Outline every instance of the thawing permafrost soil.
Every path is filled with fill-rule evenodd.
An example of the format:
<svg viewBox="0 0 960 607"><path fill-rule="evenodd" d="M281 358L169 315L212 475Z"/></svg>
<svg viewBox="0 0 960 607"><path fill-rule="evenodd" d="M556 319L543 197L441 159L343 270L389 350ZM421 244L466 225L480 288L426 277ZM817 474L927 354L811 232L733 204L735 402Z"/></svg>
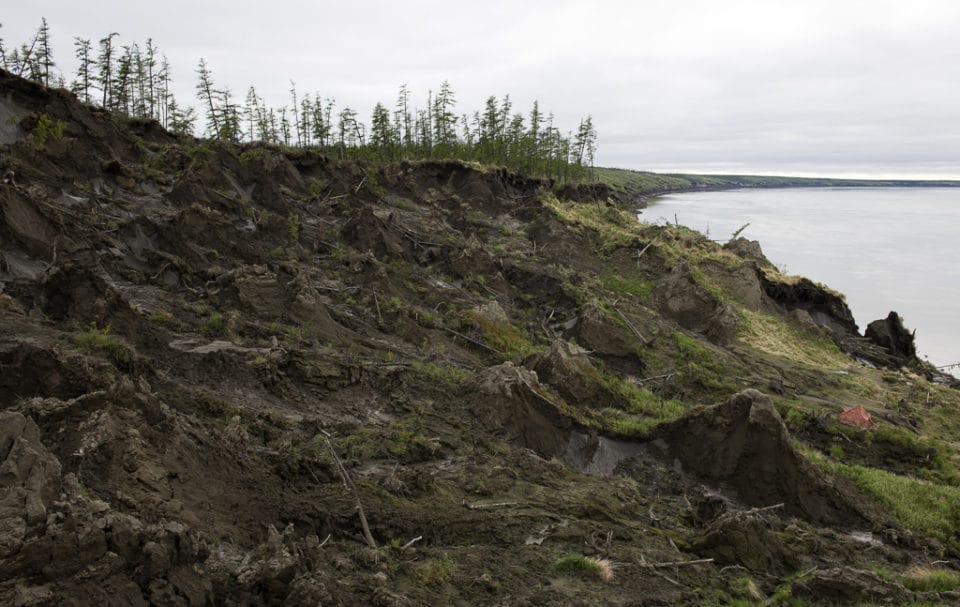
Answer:
<svg viewBox="0 0 960 607"><path fill-rule="evenodd" d="M384 165L334 161L311 152L176 139L152 123L131 123L89 110L73 98L0 73L3 98L25 110L21 140L0 147L0 169L14 171L15 182L0 187L0 601L20 605L107 603L154 604L494 605L705 604L799 600L815 603L957 602L950 587L919 584L916 564L935 568L928 576L947 581L957 554L957 535L916 526L840 465L889 470L918 490L956 485L957 395L920 365L871 371L830 344L864 348L879 360L887 355L843 333L850 322L839 300L805 283L763 282L757 259L678 227L640 225L606 199L604 187L560 187L497 170L441 161ZM831 413L865 398L881 430L868 435L836 426ZM37 145L29 133L40 114L65 122L64 137ZM957 513L917 500L915 510L943 524Z"/></svg>

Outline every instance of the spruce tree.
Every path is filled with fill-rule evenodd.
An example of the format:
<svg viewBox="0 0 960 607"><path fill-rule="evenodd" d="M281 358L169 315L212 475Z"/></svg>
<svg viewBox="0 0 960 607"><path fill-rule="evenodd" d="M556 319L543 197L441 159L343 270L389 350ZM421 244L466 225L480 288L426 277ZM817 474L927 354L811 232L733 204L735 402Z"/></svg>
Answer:
<svg viewBox="0 0 960 607"><path fill-rule="evenodd" d="M52 50L50 44L50 31L47 21L44 16L41 21L41 25L37 33L37 49L38 81L49 87L50 83L51 74L55 65L52 55Z"/></svg>
<svg viewBox="0 0 960 607"><path fill-rule="evenodd" d="M92 47L90 39L83 39L79 37L74 37L75 54L78 61L77 79L74 82L72 89L85 103L91 103L90 89L93 81L94 75L92 71L94 64L91 54Z"/></svg>
<svg viewBox="0 0 960 607"><path fill-rule="evenodd" d="M222 128L220 117L216 105L216 101L217 91L215 90L211 72L207 66L205 59L201 57L196 71L198 79L196 87L196 95L205 108L205 116L207 123L207 132L215 137L219 137Z"/></svg>
<svg viewBox="0 0 960 607"><path fill-rule="evenodd" d="M391 159L391 128L389 110L380 102L378 102L374 108L371 120L371 128L370 143L377 159L386 160Z"/></svg>
<svg viewBox="0 0 960 607"><path fill-rule="evenodd" d="M113 38L120 34L113 32L98 41L100 50L97 62L98 72L96 82L102 92L101 106L106 109L112 108L113 74L115 51L113 45Z"/></svg>
<svg viewBox="0 0 960 607"><path fill-rule="evenodd" d="M145 89L146 97L145 107L149 116L159 120L159 102L155 77L155 69L157 65L157 50L153 43L152 38L148 38L146 42L146 54L143 58L143 62L142 66L145 71L146 83Z"/></svg>
<svg viewBox="0 0 960 607"><path fill-rule="evenodd" d="M410 100L410 95L408 84L404 83L400 88L396 105L397 114L396 127L400 133L400 144L404 150L403 155L404 157L411 152L414 141L413 122L409 106Z"/></svg>

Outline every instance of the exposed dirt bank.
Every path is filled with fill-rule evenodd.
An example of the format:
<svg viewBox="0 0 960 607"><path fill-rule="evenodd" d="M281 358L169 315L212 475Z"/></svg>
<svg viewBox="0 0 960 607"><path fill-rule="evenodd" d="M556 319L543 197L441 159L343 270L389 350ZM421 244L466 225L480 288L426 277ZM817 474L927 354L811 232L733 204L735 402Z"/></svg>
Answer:
<svg viewBox="0 0 960 607"><path fill-rule="evenodd" d="M909 358L903 332L891 325L886 369L870 369L836 345L860 338L842 300L821 286L778 275L764 264L759 247L723 248L684 228L639 225L599 187L550 190L547 184L500 170L442 161L382 165L336 162L311 152L173 138L154 123L126 122L79 104L74 97L0 73L0 172L13 171L0 193L0 603L12 605L113 604L154 605L699 605L796 597L828 603L885 600L951 603L949 589L907 590L911 564L949 570L960 556L949 503L919 524L885 503L843 465L855 463L889 469L868 445L874 436L836 429L831 416L846 404L866 404L889 435L883 457L904 456L896 478L947 492L955 481L960 399ZM32 133L41 115L64 122L64 136L38 145ZM613 577L605 580L594 561L562 559L569 555L612 561Z"/></svg>

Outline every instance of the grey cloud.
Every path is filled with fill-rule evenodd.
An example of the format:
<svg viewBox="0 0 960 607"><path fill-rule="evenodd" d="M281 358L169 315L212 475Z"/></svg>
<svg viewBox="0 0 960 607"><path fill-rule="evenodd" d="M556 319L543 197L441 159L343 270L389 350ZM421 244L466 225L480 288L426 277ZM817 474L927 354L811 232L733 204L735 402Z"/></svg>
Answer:
<svg viewBox="0 0 960 607"><path fill-rule="evenodd" d="M960 139L952 134L960 120L960 81L955 76L960 59L960 4L949 0L808 2L730 1L631 2L627 1L441 2L437 1L271 2L190 2L175 0L161 4L108 0L92 5L41 0L4 7L2 37L9 42L26 39L44 14L51 21L60 65L71 68L71 36L98 38L109 31L119 31L127 42L152 36L172 60L179 98L192 99L195 61L204 55L218 80L241 96L252 83L272 104L286 103L291 78L301 91L331 96L366 115L378 99L392 105L398 86L407 81L420 102L445 79L454 85L460 113L480 109L487 95L511 93L516 111L528 112L534 98L556 115L560 129L573 129L581 116L592 113L600 135L599 163L637 168L695 170L713 167L742 167L762 172L939 174L960 177Z"/></svg>

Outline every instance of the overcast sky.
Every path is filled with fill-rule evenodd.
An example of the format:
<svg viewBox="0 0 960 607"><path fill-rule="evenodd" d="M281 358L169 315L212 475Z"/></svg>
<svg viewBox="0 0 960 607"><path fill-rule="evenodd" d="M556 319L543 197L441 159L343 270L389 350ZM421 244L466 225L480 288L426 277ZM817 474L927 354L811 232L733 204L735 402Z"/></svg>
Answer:
<svg viewBox="0 0 960 607"><path fill-rule="evenodd" d="M252 83L271 104L285 104L291 78L301 91L319 92L368 116L377 99L392 107L399 85L408 82L419 103L446 78L455 89L459 114L481 108L486 96L510 93L516 108L527 114L534 98L555 115L562 130L574 129L581 116L592 115L599 134L597 164L658 171L723 172L960 178L960 1L828 1L511 1L353 0L336 2L276 0L269 2L207 0L148 2L134 0L4 2L0 35L8 46L28 40L44 15L52 30L56 61L71 79L74 35L96 40L115 30L124 45L150 37L170 59L179 100L192 102L196 62L205 57L219 86L227 85L241 98Z"/></svg>

